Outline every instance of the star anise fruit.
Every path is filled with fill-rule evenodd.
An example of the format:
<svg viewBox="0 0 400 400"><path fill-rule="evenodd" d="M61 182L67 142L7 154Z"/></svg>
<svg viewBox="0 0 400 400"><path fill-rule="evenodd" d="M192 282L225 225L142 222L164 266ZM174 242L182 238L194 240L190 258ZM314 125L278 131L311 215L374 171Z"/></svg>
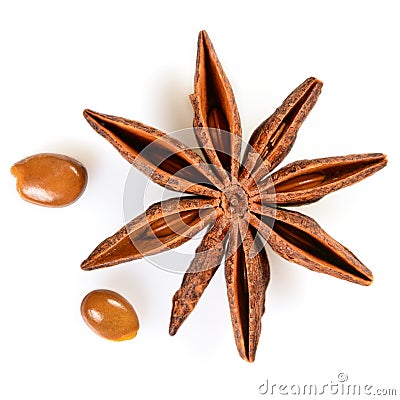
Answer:
<svg viewBox="0 0 400 400"><path fill-rule="evenodd" d="M102 268L152 255L181 245L203 229L209 227L185 275L181 286L174 296L169 332L173 336L196 305L224 257L227 291L235 340L240 356L250 362L254 360L261 329L261 318L264 311L265 293L270 277L268 258L264 246L264 242L285 259L315 271L363 285L370 285L373 279L372 273L346 248L333 239L311 217L282 207L287 206L299 206L317 201L329 193L355 183L371 175L386 165L386 157L382 154L362 154L297 161L270 174L283 160L293 145L299 128L315 104L323 83L314 78L309 78L293 91L276 111L255 130L244 153L244 161L240 163L241 147L241 124L232 88L222 68L208 35L203 31L199 33L194 93L190 96L194 112L194 128L204 159L180 142L154 128L135 121L85 110L84 115L91 126L117 149L122 156L155 182L167 188L192 195L155 204L150 208L100 244L82 264L84 270Z"/></svg>

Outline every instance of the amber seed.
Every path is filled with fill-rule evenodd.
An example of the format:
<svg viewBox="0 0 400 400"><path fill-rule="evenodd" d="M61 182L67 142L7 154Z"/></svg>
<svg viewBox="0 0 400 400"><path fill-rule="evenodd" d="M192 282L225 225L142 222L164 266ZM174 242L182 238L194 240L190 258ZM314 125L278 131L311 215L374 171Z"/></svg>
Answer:
<svg viewBox="0 0 400 400"><path fill-rule="evenodd" d="M86 295L81 304L81 315L88 326L98 335L106 339L114 341L121 341L133 339L137 334L139 327L139 322L138 317L132 305L120 294L110 290L100 289L91 292Z"/></svg>
<svg viewBox="0 0 400 400"><path fill-rule="evenodd" d="M87 172L83 165L78 161L70 157L59 154L47 153L41 153L26 158L14 164L11 169L11 172L15 177L17 181L16 186L18 192L22 199L35 204L50 207L61 207L69 205L78 199L85 189L87 182Z"/></svg>

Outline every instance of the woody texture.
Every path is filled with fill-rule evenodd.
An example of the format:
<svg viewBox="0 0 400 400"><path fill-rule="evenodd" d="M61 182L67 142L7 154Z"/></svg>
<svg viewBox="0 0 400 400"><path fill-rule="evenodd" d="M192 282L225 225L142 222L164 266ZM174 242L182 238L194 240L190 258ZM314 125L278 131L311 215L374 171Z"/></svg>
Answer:
<svg viewBox="0 0 400 400"><path fill-rule="evenodd" d="M80 266L85 270L94 270L138 259L180 246L202 230L206 232L183 279L180 287L173 297L169 333L173 336L193 310L220 265L224 263L227 293L235 341L240 356L247 361L254 362L261 329L261 318L265 309L265 293L270 279L270 269L265 244L285 259L312 270L365 286L373 282L373 274L352 252L328 235L312 218L286 207L299 206L315 202L330 193L353 184L375 173L386 165L386 156L380 153L340 156L296 161L274 172L292 148L301 125L315 104L321 91L322 82L314 78L308 78L287 97L279 108L254 131L241 157L242 143L240 118L231 86L206 32L199 33L194 92L190 97L194 112L194 132L202 152L202 157L179 141L161 131L136 121L85 110L84 116L93 129L112 144L125 159L159 185L185 194L180 197L156 203L98 246Z"/></svg>

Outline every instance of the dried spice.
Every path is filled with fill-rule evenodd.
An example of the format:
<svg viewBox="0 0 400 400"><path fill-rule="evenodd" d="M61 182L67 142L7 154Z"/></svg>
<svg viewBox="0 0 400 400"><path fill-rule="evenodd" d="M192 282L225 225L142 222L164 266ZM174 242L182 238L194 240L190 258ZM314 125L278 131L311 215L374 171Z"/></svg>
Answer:
<svg viewBox="0 0 400 400"><path fill-rule="evenodd" d="M291 93L277 110L255 130L245 151L244 161L240 163L241 145L241 124L233 92L206 31L199 34L194 94L190 96L194 112L194 130L205 160L179 142L158 130L138 122L85 110L84 115L91 126L117 149L121 155L158 184L173 190L189 193L193 195L156 204L100 244L82 264L84 271L101 268L140 258L179 246L205 227L210 226L199 247L179 289L174 296L169 332L173 336L192 311L224 258L227 291L235 340L240 356L250 362L254 360L261 329L261 318L264 312L265 293L269 280L269 263L260 234L273 250L286 259L310 269L363 285L372 284L372 273L350 251L332 238L310 217L282 207L286 206L299 206L316 201L332 192L355 183L371 175L386 165L386 157L382 154L364 154L298 161L270 174L283 160L293 146L298 130L316 102L323 83L310 77Z"/></svg>
<svg viewBox="0 0 400 400"><path fill-rule="evenodd" d="M17 191L23 199L29 202L43 206L52 207L61 207L69 205L77 200L81 195L85 189L87 182L87 172L83 165L78 161L65 155L49 153L41 153L26 158L14 164L11 169L11 173L17 178Z"/></svg>

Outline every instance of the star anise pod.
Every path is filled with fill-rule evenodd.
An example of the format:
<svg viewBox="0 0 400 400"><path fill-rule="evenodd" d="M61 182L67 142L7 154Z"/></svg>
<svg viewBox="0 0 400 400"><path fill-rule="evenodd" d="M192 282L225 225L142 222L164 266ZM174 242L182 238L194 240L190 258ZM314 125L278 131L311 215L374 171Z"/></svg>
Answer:
<svg viewBox="0 0 400 400"><path fill-rule="evenodd" d="M235 341L241 357L249 362L254 360L261 329L261 318L264 311L265 293L269 280L269 265L264 241L283 258L311 269L362 285L370 285L373 279L372 273L346 248L333 239L311 217L282 207L312 203L332 192L355 183L371 175L386 165L386 157L382 154L362 154L297 161L270 174L283 160L293 145L300 126L315 104L323 83L314 78L309 78L293 91L276 111L255 130L246 149L243 162L240 162L241 146L241 124L232 88L222 68L208 35L203 30L199 35L194 94L190 95L194 111L195 134L203 152L204 159L178 141L156 129L135 121L85 110L84 115L91 126L117 149L121 155L155 182L167 188L192 195L155 204L150 208L100 244L82 264L84 270L102 268L152 255L181 245L203 229L209 227L185 275L181 286L174 296L169 332L173 336L196 305L225 256L225 276Z"/></svg>

